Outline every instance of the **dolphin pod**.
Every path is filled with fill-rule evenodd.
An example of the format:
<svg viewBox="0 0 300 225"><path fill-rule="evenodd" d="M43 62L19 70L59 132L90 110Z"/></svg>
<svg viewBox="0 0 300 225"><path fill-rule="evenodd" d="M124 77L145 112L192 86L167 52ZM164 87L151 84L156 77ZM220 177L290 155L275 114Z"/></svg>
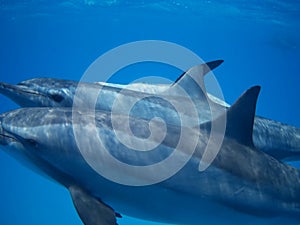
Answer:
<svg viewBox="0 0 300 225"><path fill-rule="evenodd" d="M57 91L64 94L77 88L78 83L64 82L64 87L45 88L50 95L37 89L43 87L41 82L34 89L32 81L30 88L23 83L14 87L2 84L2 92L22 106L35 106L30 108L23 108L1 114L0 119L0 144L2 149L33 169L43 173L69 190L75 207L84 224L89 225L115 225L122 214L153 221L177 224L276 224L286 224L295 225L300 223L300 171L286 164L280 160L295 156L289 153L297 150L296 129L273 121L264 122L263 118L255 118L256 101L261 87L256 86L248 89L231 107L209 96L205 91L203 77L209 68L213 70L215 63L200 66L202 73L190 71L184 74L161 94L144 92L140 93L136 90L117 90L128 103L134 102L137 95L143 100L137 103L137 109L130 114L123 113L121 106L114 108L104 95L115 94L117 86L103 86L104 94L98 98L95 111L77 107L70 108L74 99L63 97ZM204 157L206 148L209 143L214 124L223 124L226 117L226 126L224 131L217 129L218 134L223 137L218 153L207 169L199 172L199 164ZM194 114L182 108L177 112L163 101L177 99L189 101L180 93L181 88L186 90L196 105ZM94 106L87 101L92 88L98 89L100 84L92 84L84 83L83 94L79 106ZM146 149L148 145L156 147L150 152L134 151L121 141L132 143L137 137L142 140L140 147ZM255 142L255 136L267 145L269 139L272 146L265 152L261 151ZM168 173L179 165L183 159L187 159L183 165L166 179L156 180L163 174ZM283 139L290 136L292 143L286 144L286 150L279 151L285 140L271 140L272 138ZM38 105L37 102L45 102L46 97L57 105ZM201 88L194 86L188 90L190 83L198 79ZM159 116L165 121L153 120L149 123L150 116ZM187 126L183 127L179 122L178 116L182 116ZM118 160L119 164L111 160L111 155ZM275 134L276 128L285 134ZM131 132L123 125L129 123ZM175 161L167 160L176 154ZM70 105L58 105L68 101ZM273 155L266 154L273 149ZM204 113L199 112L203 106ZM100 137L102 144L97 143ZM51 78L46 86L52 81L56 84ZM21 92L19 86L24 86ZM295 145L288 150L289 145Z"/></svg>
<svg viewBox="0 0 300 225"><path fill-rule="evenodd" d="M194 67L182 74L173 85L158 85L139 83L128 85L122 85L106 83L90 83L48 78L37 78L21 82L17 85L13 85L5 83L0 83L0 93L6 96L22 107L72 107L77 88L80 87L80 93L76 96L78 101L85 104L89 109L93 103L93 96L99 94L94 107L98 110L106 110L111 111L117 98L119 107L114 107L114 112L119 113L124 113L124 107L133 103L138 102L130 112L132 116L138 117L144 119L150 119L156 116L163 118L167 123L180 124L180 120L178 116L178 110L176 110L164 100L167 95L167 101L187 102L187 96L180 96L176 88L171 88L177 84L188 92L188 98L192 98L199 114L199 123L211 120L211 110L215 110L216 114L224 112L229 106L227 103L208 93L202 93L205 87L193 87L189 77L201 82L202 76L220 65L224 61L220 60L210 62ZM287 161L297 161L300 157L300 129L292 126L258 116L256 116L254 121L253 136L253 141L256 148L267 153L280 160ZM180 112L182 116L190 118L192 116L189 110ZM193 127L196 124L188 124Z"/></svg>

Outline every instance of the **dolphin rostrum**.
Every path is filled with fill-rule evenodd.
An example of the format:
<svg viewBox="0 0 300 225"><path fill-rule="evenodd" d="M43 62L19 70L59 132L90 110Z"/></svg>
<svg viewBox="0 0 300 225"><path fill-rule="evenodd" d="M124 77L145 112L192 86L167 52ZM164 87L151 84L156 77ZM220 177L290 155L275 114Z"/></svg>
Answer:
<svg viewBox="0 0 300 225"><path fill-rule="evenodd" d="M95 104L95 108L99 110L113 110L117 113L124 113L124 107L129 105L133 106L129 113L130 115L144 119L151 119L154 117L160 117L168 123L179 125L180 119L178 113L182 116L188 118L192 116L188 108L178 112L168 101L186 102L191 98L195 104L199 115L199 121L203 122L211 120L211 112L212 110L218 114L222 113L229 105L209 93L205 96L201 87L193 86L193 80L201 80L206 73L215 68L223 62L222 60L217 60L191 68L180 76L173 85L155 85L142 83L127 85L121 85L105 83L89 83L49 78L38 78L24 81L16 85L12 85L4 83L0 83L0 93L8 97L23 107L72 107L75 94L76 99L91 107L93 100L92 96L100 92ZM292 126L257 116L254 121L253 138L254 145L259 149L267 153L280 160L294 161L300 159L300 129ZM180 95L173 87L179 84L184 90L188 91L188 97ZM80 85L80 94L75 92ZM119 105L114 103L118 101ZM192 127L196 124L190 124Z"/></svg>
<svg viewBox="0 0 300 225"><path fill-rule="evenodd" d="M210 224L266 224L278 224L297 225L300 220L300 172L293 168L256 149L251 140L257 98L260 88L254 86L244 93L226 112L227 124L224 138L218 155L209 167L204 171L199 171L198 166L209 140L212 121L207 122L193 128L164 123L159 120L152 120L150 125L148 120L102 111L95 112L75 110L68 108L23 108L2 114L0 118L0 143L3 150L17 157L21 161L27 161L54 180L69 189L76 209L85 225L116 225L118 217L124 214L148 220L179 224L199 224L199 221L206 221ZM154 144L155 148L150 151L136 151L120 141L116 134L117 133L131 143L137 137L142 140L141 145ZM184 165L167 179L155 182L158 176L175 168L182 159L187 159ZM131 133L123 126L128 120L131 125ZM220 115L214 122L219 123L226 115ZM178 159L174 161L167 160L177 154ZM95 165L105 170L99 173ZM117 160L116 164L111 162L111 156ZM96 142L101 138L101 146ZM160 140L163 132L164 139ZM179 142L183 136L183 143ZM196 140L196 145L191 144Z"/></svg>

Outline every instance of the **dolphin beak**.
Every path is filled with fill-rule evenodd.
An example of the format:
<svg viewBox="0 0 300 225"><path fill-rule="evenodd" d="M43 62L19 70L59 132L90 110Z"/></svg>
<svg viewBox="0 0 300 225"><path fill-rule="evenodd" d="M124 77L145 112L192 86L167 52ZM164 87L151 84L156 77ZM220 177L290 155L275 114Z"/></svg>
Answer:
<svg viewBox="0 0 300 225"><path fill-rule="evenodd" d="M2 82L0 82L0 93L5 95L5 93L10 92L12 92L18 89L17 86L18 85L13 85Z"/></svg>
<svg viewBox="0 0 300 225"><path fill-rule="evenodd" d="M2 115L0 115L0 146L2 145L4 146L9 144L10 142L15 141L16 141L16 139L10 135L3 129L2 124L2 120L4 116Z"/></svg>
<svg viewBox="0 0 300 225"><path fill-rule="evenodd" d="M28 101L32 96L39 96L42 94L38 92L30 89L28 87L21 85L13 85L2 82L0 82L0 94L1 94L7 97L19 105L22 106L30 105ZM26 102L27 104L25 105L22 103Z"/></svg>
<svg viewBox="0 0 300 225"><path fill-rule="evenodd" d="M8 93L16 93L16 94L20 93L25 94L29 94L38 95L39 93L35 91L29 89L28 87L20 85L12 85L7 83L1 82L0 83L0 93L4 95L6 95Z"/></svg>
<svg viewBox="0 0 300 225"><path fill-rule="evenodd" d="M5 134L5 132L0 131L0 146L3 145L3 146L7 145L11 142L17 142L17 140L13 137L7 134ZM0 129L1 131L1 127Z"/></svg>

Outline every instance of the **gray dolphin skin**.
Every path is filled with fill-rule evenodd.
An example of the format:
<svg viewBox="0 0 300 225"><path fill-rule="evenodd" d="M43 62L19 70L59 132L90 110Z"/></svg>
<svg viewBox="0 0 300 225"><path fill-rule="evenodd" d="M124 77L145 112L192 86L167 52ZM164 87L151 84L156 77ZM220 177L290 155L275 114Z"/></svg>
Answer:
<svg viewBox="0 0 300 225"><path fill-rule="evenodd" d="M201 221L213 225L222 224L229 225L250 224L295 225L300 223L300 172L296 169L281 162L255 148L251 140L257 98L260 88L256 86L249 89L237 100L235 104L226 110L227 125L225 135L218 155L209 167L204 171L198 171L199 162L208 143L212 121L201 124L201 131L198 127L185 129L185 137L183 147L176 149L180 158L190 154L187 150L192 140L198 140L195 150L183 168L166 180L149 185L141 186L133 186L120 184L107 179L95 170L87 163L87 159L93 161L98 165L102 165L110 160L104 152L108 152L120 161L132 165L149 165L168 157L176 148L182 132L181 127L173 124L166 124L166 137L160 142L162 120L152 121L151 127L157 131L151 141L159 144L154 152L146 152L132 151L119 141L116 131L128 139L132 140L132 135L137 135L147 142L149 134L149 121L135 117L130 117L120 114L111 115L109 111L99 111L95 113L85 110L81 111L68 108L23 108L2 114L0 118L0 144L2 149L22 162L31 163L33 167L69 189L75 207L85 225L116 225L122 214L153 221L177 224L193 224L198 225ZM158 174L154 173L143 174L137 173L132 174L125 170L121 172L111 165L106 172L112 175L117 174L125 180L154 180ZM84 141L84 148L80 149L77 144L74 129L79 129L80 138ZM92 137L96 134L102 139L102 148L95 144ZM129 134L123 125L129 119L133 134ZM167 164L158 171L162 173L172 168L172 164ZM217 123L224 118L224 114L214 120ZM113 126L112 116L119 122ZM95 124L95 130L91 129L91 124ZM78 119L74 120L74 114ZM245 127L250 129L240 129Z"/></svg>
<svg viewBox="0 0 300 225"><path fill-rule="evenodd" d="M180 124L178 112L168 101L180 103L181 102L187 102L187 97L179 94L174 87L177 83L184 89L195 104L198 112L200 123L211 120L211 109L217 114L223 112L230 106L214 96L209 94L205 95L200 87L195 87L190 77L195 80L199 80L207 73L220 65L224 61L220 60L216 60L192 68L180 76L173 85L134 84L129 86L104 83L79 83L75 81L55 79L51 78L38 78L24 81L16 85L12 85L4 83L0 83L0 93L6 96L14 101L22 107L72 107L75 94L78 100L83 103L89 108L93 107L93 96L99 94L95 104L96 110L106 110L111 111L117 98L120 105L115 103L114 112L119 113L124 113L124 107L128 105L135 105L130 112L130 115L144 119L150 119L154 117L161 117L168 123L176 125ZM269 154L278 159L285 161L295 161L300 159L300 129L292 126L261 117L256 116L254 122L253 137L253 141L256 148ZM182 116L188 118L193 116L188 108L186 108L179 112ZM79 86L81 91L76 95L76 91ZM190 124L191 127L196 124ZM167 97L167 101L163 99Z"/></svg>

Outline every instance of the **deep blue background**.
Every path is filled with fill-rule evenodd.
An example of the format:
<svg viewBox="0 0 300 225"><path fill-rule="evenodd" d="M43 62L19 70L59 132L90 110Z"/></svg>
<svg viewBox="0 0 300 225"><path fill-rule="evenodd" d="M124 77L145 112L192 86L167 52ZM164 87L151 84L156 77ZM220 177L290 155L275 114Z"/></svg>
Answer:
<svg viewBox="0 0 300 225"><path fill-rule="evenodd" d="M0 80L10 83L15 83L35 77L55 77L67 79L79 80L86 69L97 57L114 47L132 41L153 39L174 42L192 50L204 60L224 59L225 63L214 71L227 102L233 103L243 91L253 85L261 85L262 89L257 106L257 114L269 118L300 127L299 87L300 53L300 1L282 0L254 1L201 1L197 0L185 1L90 1L77 0L63 1L7 1L0 0ZM37 175L21 166L6 154L0 152L0 224L13 225L82 224L73 207L67 190L56 184ZM18 107L0 95L1 112ZM120 224L143 224L139 221L126 218L119 221ZM119 78L121 84L136 78L133 73L133 77ZM169 79L175 80L179 74L168 75ZM166 69L165 74L171 74Z"/></svg>

